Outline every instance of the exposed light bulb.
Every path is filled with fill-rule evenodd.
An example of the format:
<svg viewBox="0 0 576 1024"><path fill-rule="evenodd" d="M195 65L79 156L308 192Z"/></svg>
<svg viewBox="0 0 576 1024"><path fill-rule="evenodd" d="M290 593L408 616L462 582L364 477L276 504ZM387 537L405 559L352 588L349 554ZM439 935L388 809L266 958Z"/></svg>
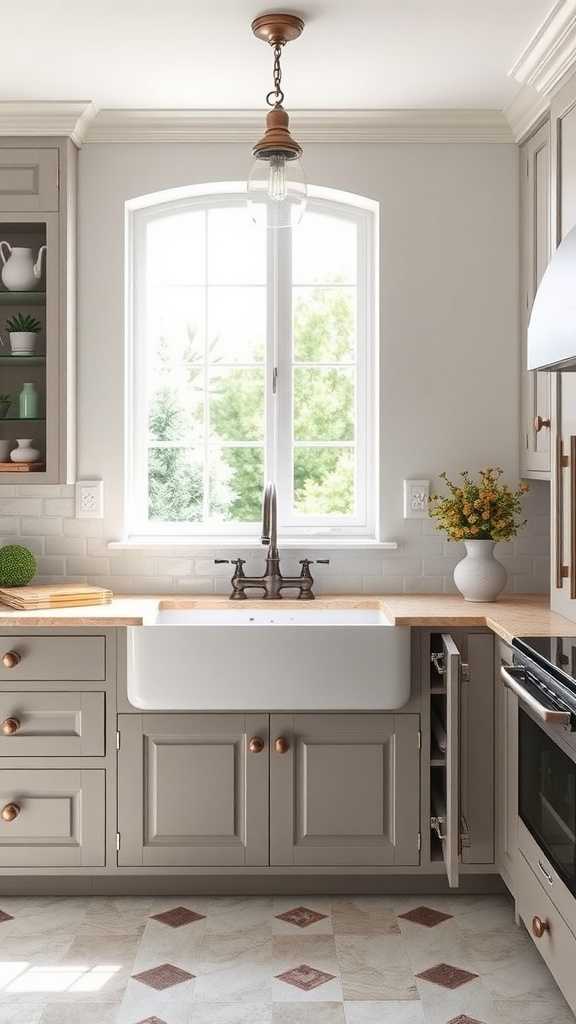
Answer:
<svg viewBox="0 0 576 1024"><path fill-rule="evenodd" d="M269 198L275 201L280 202L286 200L288 193L288 189L286 175L286 160L283 154L275 154L270 157L267 190Z"/></svg>

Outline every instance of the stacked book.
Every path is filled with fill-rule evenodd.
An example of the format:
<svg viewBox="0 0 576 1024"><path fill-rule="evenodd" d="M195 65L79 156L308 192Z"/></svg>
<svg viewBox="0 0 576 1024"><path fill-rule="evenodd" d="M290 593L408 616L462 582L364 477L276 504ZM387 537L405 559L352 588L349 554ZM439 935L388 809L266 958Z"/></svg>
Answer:
<svg viewBox="0 0 576 1024"><path fill-rule="evenodd" d="M19 587L0 587L0 601L12 608L22 611L30 610L88 606L110 603L113 597L112 592L106 588L74 583L57 585L31 585Z"/></svg>

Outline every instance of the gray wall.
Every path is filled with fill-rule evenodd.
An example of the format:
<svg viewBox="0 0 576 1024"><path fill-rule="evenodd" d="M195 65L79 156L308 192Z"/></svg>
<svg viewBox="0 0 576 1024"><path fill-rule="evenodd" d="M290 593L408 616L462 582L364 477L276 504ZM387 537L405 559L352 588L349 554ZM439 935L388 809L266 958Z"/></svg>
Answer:
<svg viewBox="0 0 576 1024"><path fill-rule="evenodd" d="M451 571L461 552L457 545L446 545L428 522L405 522L402 517L402 480L406 477L436 477L443 468L452 473L499 463L512 481L518 475L517 176L517 150L510 144L452 144L308 145L305 160L310 182L370 196L381 203L381 328L382 412L381 497L383 538L399 541L399 552L328 551L333 561L320 575L323 590L452 590ZM111 552L104 542L122 537L123 441L123 234L125 199L161 189L213 180L242 180L250 164L245 144L107 144L86 144L80 155L79 354L79 474L85 478L102 477L105 482L106 521L74 521L71 489L0 488L1 533L34 538L42 575L77 575L108 583L118 590L221 590L226 577L213 571L211 550L194 556L175 549L162 554ZM535 483L526 503L530 526L514 544L500 546L499 555L511 572L510 587L518 592L548 589L548 488ZM251 552L254 567L260 563L260 552ZM291 551L287 566L302 554Z"/></svg>

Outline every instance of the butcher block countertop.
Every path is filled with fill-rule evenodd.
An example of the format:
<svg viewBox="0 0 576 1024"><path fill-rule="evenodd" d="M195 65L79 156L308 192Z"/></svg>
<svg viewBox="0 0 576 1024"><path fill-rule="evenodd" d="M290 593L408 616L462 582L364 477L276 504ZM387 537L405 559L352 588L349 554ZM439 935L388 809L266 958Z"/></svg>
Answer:
<svg viewBox="0 0 576 1024"><path fill-rule="evenodd" d="M515 635L576 635L576 624L549 610L547 595L504 596L494 603L470 603L455 595L433 594L420 595L400 594L379 596L355 595L321 595L313 605L307 604L305 608L380 608L393 625L451 628L462 627L486 627L509 643ZM138 626L152 622L158 608L240 609L281 607L287 609L302 607L298 600L230 602L226 596L206 596L118 595L110 604L90 607L49 609L22 612L0 605L0 628L17 628L46 627L65 628Z"/></svg>

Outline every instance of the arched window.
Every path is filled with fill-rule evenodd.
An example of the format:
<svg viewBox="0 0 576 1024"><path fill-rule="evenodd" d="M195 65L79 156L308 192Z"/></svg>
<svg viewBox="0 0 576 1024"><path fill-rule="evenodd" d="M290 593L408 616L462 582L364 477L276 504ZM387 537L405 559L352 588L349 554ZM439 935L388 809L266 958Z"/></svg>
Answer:
<svg viewBox="0 0 576 1024"><path fill-rule="evenodd" d="M218 184L147 196L127 203L128 450L127 499L130 535L190 535L211 537L253 535L260 519L263 484L275 480L279 498L279 522L285 535L375 536L377 496L377 401L376 256L377 203L334 190L312 189L305 217L295 230L265 231L251 225L241 186Z"/></svg>

